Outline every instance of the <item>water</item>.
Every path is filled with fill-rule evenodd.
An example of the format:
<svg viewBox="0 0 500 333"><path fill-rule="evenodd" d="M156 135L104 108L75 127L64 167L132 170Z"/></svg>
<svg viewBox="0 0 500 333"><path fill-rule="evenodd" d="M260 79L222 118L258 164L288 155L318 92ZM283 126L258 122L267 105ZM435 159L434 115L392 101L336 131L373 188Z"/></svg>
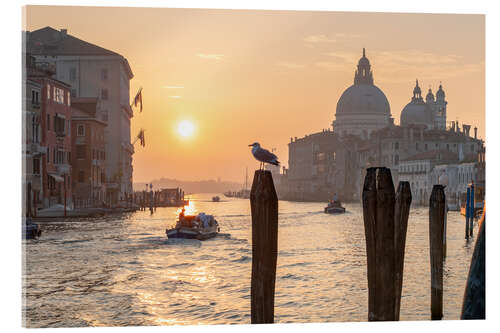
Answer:
<svg viewBox="0 0 500 333"><path fill-rule="evenodd" d="M221 197L220 203L210 202L211 195L194 195L186 213L203 212L214 214L219 222L222 232L215 238L204 241L179 239L167 241L164 228L175 223L178 208L158 208L153 216L148 212L139 212L86 221L44 223L42 238L25 241L26 261L23 283L24 296L23 313L26 327L50 327L250 323L251 229L250 205L248 200ZM362 209L359 204L346 204L347 213L343 215L328 215L323 213L324 203L297 203L281 201L279 205L279 248L275 302L275 323L366 321L368 301L364 228L362 220ZM409 220L406 246L404 278L401 305L401 320L428 320L430 316L430 274L427 208L412 208ZM464 239L464 218L457 211L448 214L448 253L444 269L444 319L459 319L463 294L474 243Z"/></svg>

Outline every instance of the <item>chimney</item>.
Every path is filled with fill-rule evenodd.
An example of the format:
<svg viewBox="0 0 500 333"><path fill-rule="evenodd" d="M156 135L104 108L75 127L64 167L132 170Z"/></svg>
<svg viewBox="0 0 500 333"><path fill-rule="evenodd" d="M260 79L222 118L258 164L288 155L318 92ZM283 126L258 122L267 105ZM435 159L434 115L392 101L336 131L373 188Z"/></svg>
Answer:
<svg viewBox="0 0 500 333"><path fill-rule="evenodd" d="M477 139L477 127L474 127L474 139Z"/></svg>
<svg viewBox="0 0 500 333"><path fill-rule="evenodd" d="M467 136L469 136L470 132L470 129L471 125L469 125L463 124L463 133Z"/></svg>
<svg viewBox="0 0 500 333"><path fill-rule="evenodd" d="M455 122L452 122L451 127L451 131L454 132L455 132Z"/></svg>
<svg viewBox="0 0 500 333"><path fill-rule="evenodd" d="M60 33L63 38L67 36L67 29L62 29L61 28Z"/></svg>
<svg viewBox="0 0 500 333"><path fill-rule="evenodd" d="M456 132L459 133L460 133L460 129L459 124L457 119L456 124Z"/></svg>

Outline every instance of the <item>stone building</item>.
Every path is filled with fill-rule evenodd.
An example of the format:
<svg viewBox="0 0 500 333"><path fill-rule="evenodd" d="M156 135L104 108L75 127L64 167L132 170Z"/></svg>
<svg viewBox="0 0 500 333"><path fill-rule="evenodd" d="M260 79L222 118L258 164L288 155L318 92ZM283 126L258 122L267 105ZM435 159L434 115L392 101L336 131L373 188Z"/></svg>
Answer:
<svg viewBox="0 0 500 333"><path fill-rule="evenodd" d="M437 184L432 174L435 167L444 163L455 163L458 169L465 168L471 172L484 174L484 162L472 172L465 164L477 160L478 154L484 151L484 142L477 138L477 128L474 128L474 135L470 133L471 125L463 124L461 129L458 122L447 122L447 103L441 83L435 97L430 88L424 101L417 79L410 102L403 108L400 118L400 125L396 125L390 113L389 104L383 92L373 84L373 72L363 49L363 57L359 60L353 84L342 94L338 102L332 131L327 130L291 140L289 144L289 167L282 176L284 186L282 196L297 200L311 199L324 200L334 193L338 193L343 200L360 200L367 167L390 167L395 187L401 179L410 181L414 195L414 204L426 204L433 184ZM457 171L458 178L462 174Z"/></svg>
<svg viewBox="0 0 500 333"><path fill-rule="evenodd" d="M109 198L106 198L106 188L105 165L106 156L105 147L104 133L107 123L103 118L99 99L95 98L73 98L72 105L72 146L73 150L72 161L72 185L75 205L78 207L83 207L87 206L94 207L103 205L105 203L109 205Z"/></svg>
<svg viewBox="0 0 500 333"><path fill-rule="evenodd" d="M41 107L40 118L40 129L41 135L40 142L40 146L44 147L43 151L45 154L41 155L41 165L40 169L42 184L40 197L41 205L45 208L58 204L63 205L65 202L68 207L72 207L71 178L71 107L70 86L63 82L54 78L55 74L55 67L48 63L38 62L33 66L28 67L28 78L38 83L41 88L40 103Z"/></svg>
<svg viewBox="0 0 500 333"><path fill-rule="evenodd" d="M42 168L41 158L45 151L41 144L41 83L29 78L29 74L27 69L34 66L34 59L28 55L24 59L25 64L23 76L23 109L22 107L23 117L22 148L23 162L23 202L27 202L26 194L30 196L30 201L31 205L29 208L31 214L36 214L36 210L41 203L41 199L43 195ZM28 208L23 205L23 209Z"/></svg>
<svg viewBox="0 0 500 333"><path fill-rule="evenodd" d="M127 59L117 53L90 43L68 34L66 29L56 30L50 27L46 27L41 29L27 33L27 48L36 58L38 62L46 62L54 65L57 69L55 78L71 86L71 97L87 97L94 98L98 97L101 101L102 112L108 123L105 133L106 149L106 177L108 196L114 205L128 194L132 194L132 157L134 149L131 143L130 123L133 116L133 112L130 105L129 81L134 77Z"/></svg>

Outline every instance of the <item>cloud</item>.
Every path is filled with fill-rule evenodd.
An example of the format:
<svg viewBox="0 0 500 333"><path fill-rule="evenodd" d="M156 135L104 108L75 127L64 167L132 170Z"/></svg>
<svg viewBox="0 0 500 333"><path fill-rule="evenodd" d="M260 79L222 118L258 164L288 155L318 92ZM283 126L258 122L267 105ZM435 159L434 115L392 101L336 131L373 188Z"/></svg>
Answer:
<svg viewBox="0 0 500 333"><path fill-rule="evenodd" d="M303 68L306 66L302 64L300 64L289 62L280 62L276 65L282 67L284 67L290 69L298 69Z"/></svg>
<svg viewBox="0 0 500 333"><path fill-rule="evenodd" d="M304 38L304 41L310 43L331 43L337 41L334 39L332 39L323 34L319 34L321 35L311 35Z"/></svg>
<svg viewBox="0 0 500 333"><path fill-rule="evenodd" d="M224 56L223 54L197 54L197 56L203 59L216 60L222 60Z"/></svg>
<svg viewBox="0 0 500 333"><path fill-rule="evenodd" d="M166 85L168 86L163 86L163 88L170 89L183 89L184 87L185 86L177 85Z"/></svg>

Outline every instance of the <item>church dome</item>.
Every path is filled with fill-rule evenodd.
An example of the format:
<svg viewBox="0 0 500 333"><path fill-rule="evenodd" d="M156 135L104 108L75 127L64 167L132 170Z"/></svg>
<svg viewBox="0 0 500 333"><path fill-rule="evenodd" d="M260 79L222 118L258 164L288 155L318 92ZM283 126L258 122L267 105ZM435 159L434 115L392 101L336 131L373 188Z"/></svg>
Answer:
<svg viewBox="0 0 500 333"><path fill-rule="evenodd" d="M423 100L421 94L421 90L418 84L418 79L416 85L413 91L413 96L411 102L406 105L401 112L400 121L400 126L417 125L426 125L430 128L433 124L433 120L432 111L428 105Z"/></svg>
<svg viewBox="0 0 500 333"><path fill-rule="evenodd" d="M376 86L372 84L355 84L345 90L338 101L336 111L337 115L344 114L377 114L390 115L390 108L389 103L384 93Z"/></svg>
<svg viewBox="0 0 500 333"><path fill-rule="evenodd" d="M440 83L438 91L436 93L436 99L440 100L444 100L445 96L445 93L443 89L442 90L442 86Z"/></svg>

